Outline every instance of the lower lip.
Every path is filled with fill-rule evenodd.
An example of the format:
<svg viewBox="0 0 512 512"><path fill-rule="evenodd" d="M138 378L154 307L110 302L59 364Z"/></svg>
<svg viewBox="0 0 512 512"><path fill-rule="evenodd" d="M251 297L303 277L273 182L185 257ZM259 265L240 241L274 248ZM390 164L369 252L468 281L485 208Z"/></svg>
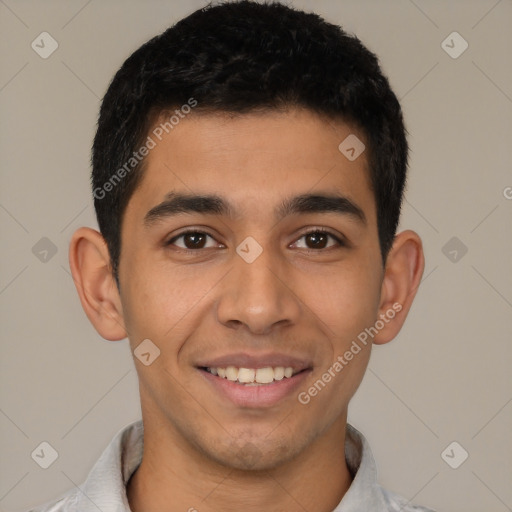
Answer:
<svg viewBox="0 0 512 512"><path fill-rule="evenodd" d="M272 383L253 386L248 386L231 381L227 379L216 376L205 370L199 369L201 373L215 388L219 392L233 402L236 406L243 407L268 407L274 405L284 398L292 394L304 381L311 370L307 369L289 378L284 378L279 381L273 381Z"/></svg>

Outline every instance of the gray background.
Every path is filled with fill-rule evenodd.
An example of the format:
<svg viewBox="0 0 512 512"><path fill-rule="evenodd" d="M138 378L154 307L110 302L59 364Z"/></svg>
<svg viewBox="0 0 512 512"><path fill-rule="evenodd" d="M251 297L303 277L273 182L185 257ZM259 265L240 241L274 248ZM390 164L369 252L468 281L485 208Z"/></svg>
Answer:
<svg viewBox="0 0 512 512"><path fill-rule="evenodd" d="M511 49L512 4L510 0L448 1L316 1L296 0L292 5L317 12L359 36L378 55L403 106L412 148L409 184L401 227L415 229L424 239L426 260L424 279L406 326L394 342L374 349L367 375L351 406L349 421L366 434L376 456L381 483L415 501L445 511L512 511L512 388L511 384L512 280L512 175L511 170L512 96ZM2 340L0 508L14 512L52 498L81 482L117 430L140 417L137 380L127 341L106 342L97 335L82 311L68 270L67 247L73 230L83 225L95 226L89 186L89 153L100 101L113 74L127 56L142 43L206 2L202 1L28 1L0 0L1 75L0 80L0 141L1 169L0 226L3 240L0 285ZM30 46L42 31L48 31L60 46L48 59L42 59ZM458 469L452 469L440 455L451 442L457 441L470 456ZM58 451L58 459L47 469L40 468L30 455L45 440ZM455 30L470 44L467 50L454 60L440 44ZM448 460L453 464L461 461L462 448L455 448ZM446 42L459 51L461 41Z"/></svg>

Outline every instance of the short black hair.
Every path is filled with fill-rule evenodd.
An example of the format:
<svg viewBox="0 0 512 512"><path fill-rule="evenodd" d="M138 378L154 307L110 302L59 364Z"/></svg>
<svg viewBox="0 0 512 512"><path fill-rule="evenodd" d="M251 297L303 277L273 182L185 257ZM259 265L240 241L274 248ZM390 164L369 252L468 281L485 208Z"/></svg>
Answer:
<svg viewBox="0 0 512 512"><path fill-rule="evenodd" d="M142 176L145 160L137 150L149 142L149 129L162 113L181 106L195 105L194 112L244 114L301 107L333 120L340 120L360 129L366 138L370 180L376 203L379 240L383 263L393 242L398 224L407 169L408 147L400 105L379 65L377 56L367 49L356 36L347 34L341 27L327 22L317 14L304 12L278 2L264 3L244 0L209 5L194 12L143 45L128 58L113 78L102 101L92 154L92 181L95 209L100 230L108 246L112 269L116 279L121 249L121 225L126 206Z"/></svg>

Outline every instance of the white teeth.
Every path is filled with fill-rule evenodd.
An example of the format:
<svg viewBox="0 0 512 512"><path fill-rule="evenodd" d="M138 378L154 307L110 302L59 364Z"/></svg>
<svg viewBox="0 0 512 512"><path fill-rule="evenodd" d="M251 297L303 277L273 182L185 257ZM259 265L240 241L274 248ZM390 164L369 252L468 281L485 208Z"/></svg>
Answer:
<svg viewBox="0 0 512 512"><path fill-rule="evenodd" d="M233 366L229 366L225 368L217 367L208 367L207 371L222 378L235 382L247 385L271 384L274 380L279 381L283 379L292 377L293 373L293 367L267 367L255 369L245 368L238 368Z"/></svg>
<svg viewBox="0 0 512 512"><path fill-rule="evenodd" d="M284 367L278 367L274 368L274 379L279 381L283 379L285 374L285 370Z"/></svg>
<svg viewBox="0 0 512 512"><path fill-rule="evenodd" d="M228 366L226 369L226 378L231 381L236 381L238 376L238 370L236 367L232 366Z"/></svg>
<svg viewBox="0 0 512 512"><path fill-rule="evenodd" d="M267 368L261 368L256 370L255 375L255 381L258 383L269 383L273 381L274 379L274 372L273 368L269 367L265 367Z"/></svg>
<svg viewBox="0 0 512 512"><path fill-rule="evenodd" d="M238 381L242 383L249 383L254 382L256 372L254 369L240 368L238 371Z"/></svg>

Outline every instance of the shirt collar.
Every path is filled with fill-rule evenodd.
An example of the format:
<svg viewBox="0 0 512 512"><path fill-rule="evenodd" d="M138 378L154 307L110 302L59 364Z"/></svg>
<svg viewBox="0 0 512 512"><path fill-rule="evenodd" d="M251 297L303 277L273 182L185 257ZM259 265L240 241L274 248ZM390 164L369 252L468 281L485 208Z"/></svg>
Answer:
<svg viewBox="0 0 512 512"><path fill-rule="evenodd" d="M85 512L98 512L98 508L103 512L131 512L126 494L126 485L131 476L141 463L143 451L143 436L144 430L142 420L138 420L120 430L102 454L90 472L79 495L77 510Z"/></svg>
<svg viewBox="0 0 512 512"><path fill-rule="evenodd" d="M347 465L353 477L352 483L339 504L332 512L360 512L361 510L374 511L383 511L388 509L381 492L381 489L377 481L377 468L369 445L365 437L359 431L347 423L345 445L345 454Z"/></svg>

